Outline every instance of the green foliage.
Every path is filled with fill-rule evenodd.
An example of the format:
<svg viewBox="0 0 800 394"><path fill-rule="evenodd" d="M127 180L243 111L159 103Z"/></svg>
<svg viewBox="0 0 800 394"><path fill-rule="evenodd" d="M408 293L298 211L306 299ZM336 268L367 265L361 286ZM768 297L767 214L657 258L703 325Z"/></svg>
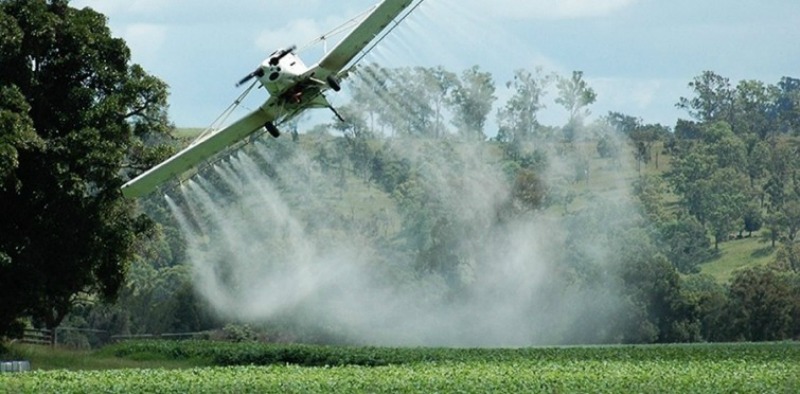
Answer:
<svg viewBox="0 0 800 394"><path fill-rule="evenodd" d="M227 324L223 329L224 336L226 340L233 342L251 342L256 340L257 336L255 332L249 325Z"/></svg>
<svg viewBox="0 0 800 394"><path fill-rule="evenodd" d="M752 202L746 206L743 214L743 218L744 225L742 230L748 232L748 236L751 236L753 232L758 231L762 228L763 224L763 214L760 208Z"/></svg>
<svg viewBox="0 0 800 394"><path fill-rule="evenodd" d="M126 263L133 256L132 244L144 221L136 218L131 204L121 198L119 191L126 165L137 163L139 155L130 150L138 139L166 131L166 84L145 73L141 67L129 64L130 54L123 41L112 37L104 16L88 8L80 10L69 7L67 1L3 1L0 5L0 28L4 33L0 42L0 100L0 160L7 164L0 174L0 214L4 219L0 224L0 255L5 257L0 269L0 299L9 300L0 312L0 334L8 333L16 318L33 315L34 322L54 329L66 315L79 292L95 293L111 301L122 285Z"/></svg>
<svg viewBox="0 0 800 394"><path fill-rule="evenodd" d="M778 249L775 258L775 265L785 271L791 271L800 274L800 244L796 243L784 243Z"/></svg>
<svg viewBox="0 0 800 394"><path fill-rule="evenodd" d="M706 182L701 182L697 185L703 198L701 204L702 216L707 222L709 228L715 240L715 249L718 249L719 243L727 239L729 235L742 227L740 223L746 202L746 196L741 189L747 185L743 176L729 168L717 172Z"/></svg>
<svg viewBox="0 0 800 394"><path fill-rule="evenodd" d="M709 341L726 341L726 333L721 330L720 327L725 327L727 323L725 312L727 301L726 289L722 286L716 278L706 274L688 275L681 283L681 295L689 304L694 306L699 322L699 334L702 339Z"/></svg>
<svg viewBox="0 0 800 394"><path fill-rule="evenodd" d="M8 353L0 355L0 359L7 360L28 360L35 371L57 370L68 370L75 371L127 369L138 368L163 368L167 369L188 368L211 365L208 360L194 359L181 359L156 353L147 354L141 353L123 358L103 350L95 351L74 349L59 346L55 347L15 343L8 346ZM0 391L5 388L0 382Z"/></svg>
<svg viewBox="0 0 800 394"><path fill-rule="evenodd" d="M493 104L496 99L494 82L490 73L482 71L477 65L462 72L461 82L455 86L452 91L450 100L455 105L455 114L453 122L461 133L467 140L480 141L485 140L485 133L484 128Z"/></svg>
<svg viewBox="0 0 800 394"><path fill-rule="evenodd" d="M788 77L784 77L777 83L777 97L774 104L778 119L778 124L777 128L779 133L799 135L800 131L800 79Z"/></svg>
<svg viewBox="0 0 800 394"><path fill-rule="evenodd" d="M789 339L793 333L792 316L795 301L791 289L790 276L781 274L769 268L757 267L741 271L732 279L729 289L729 301L727 307L727 313L730 324L730 336L736 339L748 341L764 341Z"/></svg>
<svg viewBox="0 0 800 394"><path fill-rule="evenodd" d="M692 117L702 122L708 122L723 121L730 122L733 114L733 104L734 94L729 79L719 75L711 71L705 71L699 76L695 77L693 81L688 85L695 93L695 97L691 98L687 98L681 97L677 105L679 108L686 109Z"/></svg>
<svg viewBox="0 0 800 394"><path fill-rule="evenodd" d="M545 198L546 192L546 187L544 183L536 172L530 170L522 169L517 174L512 190L512 194L517 202L525 209L530 210L534 210L540 208Z"/></svg>
<svg viewBox="0 0 800 394"><path fill-rule="evenodd" d="M523 69L516 70L512 81L507 82L506 87L514 89L514 95L507 102L505 107L498 111L498 122L500 126L497 137L498 141L518 145L535 138L540 139L547 136L540 133L546 129L541 129L537 117L537 113L546 106L541 100L546 94L546 89L554 77L543 74L542 68L536 68L533 73Z"/></svg>
<svg viewBox="0 0 800 394"><path fill-rule="evenodd" d="M614 140L614 139L604 134L599 140L597 146L597 153L603 158L617 158L620 154L621 149Z"/></svg>
<svg viewBox="0 0 800 394"><path fill-rule="evenodd" d="M480 141L485 139L485 126L494 101L495 86L491 74L481 71L478 65L463 71L460 77L442 67L428 68L419 67L411 68L386 69L375 64L370 64L358 68L353 83L353 103L345 107L346 117L355 121L335 125L335 127L359 136L359 131L369 130L386 134L388 126L397 135L443 138L448 135L445 114L449 111L453 115L452 122L458 129L458 134L467 140Z"/></svg>
<svg viewBox="0 0 800 394"><path fill-rule="evenodd" d="M699 272L699 265L707 261L711 256L710 244L706 230L697 220L692 217L688 217L666 222L662 222L659 229L661 237L660 241L662 249L669 260L680 272L686 274Z"/></svg>
<svg viewBox="0 0 800 394"><path fill-rule="evenodd" d="M557 87L560 96L554 101L565 108L569 114L569 119L564 128L564 136L566 141L572 141L576 139L577 133L583 125L583 119L589 115L589 110L585 108L592 104L596 101L597 95L584 79L582 71L573 71L571 78L558 78Z"/></svg>
<svg viewBox="0 0 800 394"><path fill-rule="evenodd" d="M96 353L103 355L114 355L121 358L129 358L146 353L165 359L207 359L220 366L245 365L297 364L303 366L343 366L348 365L375 366L409 364L423 362L493 362L531 360L535 359L616 360L644 361L654 357L675 361L687 361L700 358L710 361L720 361L734 354L745 361L796 360L800 357L800 345L792 343L665 345L641 346L551 347L502 349L452 348L430 348L426 347L412 348L333 346L293 344L241 343L206 341L168 341L149 340L145 341L127 341L105 347Z"/></svg>
<svg viewBox="0 0 800 394"><path fill-rule="evenodd" d="M34 131L32 121L28 115L30 108L21 92L16 85L0 87L0 190L17 190L21 185L14 172L19 167L19 157L20 151L35 148L41 148L42 140Z"/></svg>

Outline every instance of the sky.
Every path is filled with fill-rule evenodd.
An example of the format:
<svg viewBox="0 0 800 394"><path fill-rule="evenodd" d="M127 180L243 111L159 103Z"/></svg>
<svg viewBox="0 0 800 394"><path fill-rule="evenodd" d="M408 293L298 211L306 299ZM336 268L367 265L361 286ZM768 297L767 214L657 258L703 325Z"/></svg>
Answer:
<svg viewBox="0 0 800 394"><path fill-rule="evenodd" d="M517 69L542 69L565 77L578 70L597 94L597 101L589 108L594 118L613 111L672 127L678 118L688 118L688 113L675 107L680 97L692 97L687 84L707 69L730 79L732 83L752 79L775 85L783 76L800 78L800 0L426 0L364 60L388 67L420 66L429 67L442 66L457 73L476 65L494 75L498 107L513 93L505 86ZM275 1L261 0L216 1L210 0L75 0L70 3L77 8L88 6L106 15L113 35L125 39L132 52L132 60L170 85L170 118L179 127L208 127L242 92L233 86L274 50L294 44L300 48L375 4L378 0L331 1L327 0ZM556 88L552 86L539 120L554 127L566 123L567 113L554 102ZM314 50L299 53L307 65L315 63L319 55ZM262 89L251 94L254 107L267 97ZM346 97L330 98L334 105L346 103ZM490 136L497 132L491 122L485 131Z"/></svg>

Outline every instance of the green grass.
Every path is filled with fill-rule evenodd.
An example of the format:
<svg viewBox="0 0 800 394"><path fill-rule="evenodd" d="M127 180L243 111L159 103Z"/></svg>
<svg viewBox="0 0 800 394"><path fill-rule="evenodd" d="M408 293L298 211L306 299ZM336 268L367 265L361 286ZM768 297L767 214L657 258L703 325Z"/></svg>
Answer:
<svg viewBox="0 0 800 394"><path fill-rule="evenodd" d="M126 359L143 354L159 359L170 356L178 361L210 352L240 361L236 365L169 369L158 366L84 371L56 370L0 375L0 392L23 393L55 392L64 393L104 392L115 393L157 392L162 393L296 393L336 392L347 393L459 392L464 393L578 392L611 393L634 392L663 393L667 392L720 393L792 393L800 391L800 343L660 345L652 346L605 346L507 349L381 348L191 342L174 343L156 342L135 342L113 346L94 355L99 358L116 357Z"/></svg>
<svg viewBox="0 0 800 394"><path fill-rule="evenodd" d="M727 283L737 270L748 267L761 266L765 265L774 260L775 256L775 249L771 247L769 243L764 243L754 234L752 237L734 240L719 244L719 255L709 262L700 265L701 272L710 275L716 279L718 283Z"/></svg>
<svg viewBox="0 0 800 394"><path fill-rule="evenodd" d="M32 368L36 370L52 370L56 369L77 370L99 370L133 368L162 368L169 369L195 367L210 364L202 359L176 359L154 354L148 355L143 353L130 357L119 357L105 350L98 351L78 350L57 347L53 348L48 346L19 344L8 345L9 355L2 357L6 359L29 360Z"/></svg>
<svg viewBox="0 0 800 394"><path fill-rule="evenodd" d="M198 136L207 129L203 128L176 128L172 134L177 138L187 139L192 140Z"/></svg>

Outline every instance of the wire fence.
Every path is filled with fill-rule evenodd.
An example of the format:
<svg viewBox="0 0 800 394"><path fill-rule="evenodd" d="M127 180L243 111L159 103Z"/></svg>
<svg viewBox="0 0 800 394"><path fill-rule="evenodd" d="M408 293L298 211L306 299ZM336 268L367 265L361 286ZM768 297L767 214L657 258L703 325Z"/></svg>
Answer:
<svg viewBox="0 0 800 394"><path fill-rule="evenodd" d="M29 328L24 330L23 337L19 339L19 342L27 344L55 346L61 346L81 348L94 348L117 342L129 340L144 340L148 339L159 340L178 340L203 339L209 336L209 332L156 333L158 334L113 334L109 331L105 330L68 327L59 327L54 330Z"/></svg>

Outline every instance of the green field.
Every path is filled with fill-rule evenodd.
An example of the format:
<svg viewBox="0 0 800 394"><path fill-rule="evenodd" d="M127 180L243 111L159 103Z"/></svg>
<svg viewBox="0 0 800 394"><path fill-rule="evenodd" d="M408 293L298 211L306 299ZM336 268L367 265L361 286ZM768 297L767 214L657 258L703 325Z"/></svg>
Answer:
<svg viewBox="0 0 800 394"><path fill-rule="evenodd" d="M157 367L86 370L59 369L0 375L0 391L12 393L58 392L63 393L130 393L147 392L170 393L229 393L398 392L482 392L519 393L526 392L661 393L665 392L734 393L795 393L800 391L800 344L791 343L696 345L628 346L492 349L334 347L297 345L237 344L206 342L167 343L152 342L117 345L83 356L100 359L117 358L159 364L168 359L174 362L191 362L208 365L174 369Z"/></svg>

